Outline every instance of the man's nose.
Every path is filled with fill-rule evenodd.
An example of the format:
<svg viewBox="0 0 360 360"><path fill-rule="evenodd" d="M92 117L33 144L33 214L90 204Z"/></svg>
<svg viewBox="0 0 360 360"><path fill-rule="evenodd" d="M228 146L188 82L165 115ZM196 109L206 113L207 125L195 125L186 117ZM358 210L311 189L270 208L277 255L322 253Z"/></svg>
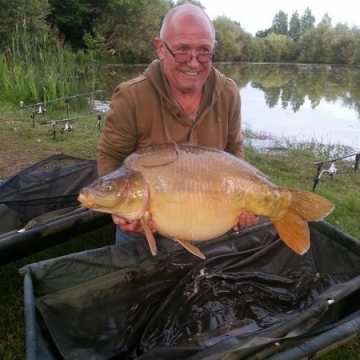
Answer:
<svg viewBox="0 0 360 360"><path fill-rule="evenodd" d="M187 65L194 67L196 67L200 64L198 60L198 54L194 53L196 54L191 54L192 56L190 60Z"/></svg>

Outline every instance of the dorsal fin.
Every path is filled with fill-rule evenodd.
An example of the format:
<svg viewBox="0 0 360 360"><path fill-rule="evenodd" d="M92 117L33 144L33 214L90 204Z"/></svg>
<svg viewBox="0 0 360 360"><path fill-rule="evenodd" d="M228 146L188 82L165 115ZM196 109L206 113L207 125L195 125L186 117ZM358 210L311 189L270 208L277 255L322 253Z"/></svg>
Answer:
<svg viewBox="0 0 360 360"><path fill-rule="evenodd" d="M139 170L142 168L162 166L169 164L176 160L178 156L181 151L178 145L174 146L171 144L167 144L163 145L155 145L145 149L142 152L142 149L134 153L127 158L124 163L126 166L135 170ZM153 154L156 152L156 155Z"/></svg>

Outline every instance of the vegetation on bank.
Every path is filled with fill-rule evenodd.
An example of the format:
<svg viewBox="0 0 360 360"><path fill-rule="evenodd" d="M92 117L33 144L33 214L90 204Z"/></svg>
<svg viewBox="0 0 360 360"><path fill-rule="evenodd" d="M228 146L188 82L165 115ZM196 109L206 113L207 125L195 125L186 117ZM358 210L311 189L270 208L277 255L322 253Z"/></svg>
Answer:
<svg viewBox="0 0 360 360"><path fill-rule="evenodd" d="M152 60L156 55L153 44L153 38L158 35L161 22L168 9L185 2L194 3L206 10L201 1L169 0L82 0L78 1L70 0L59 1L55 0L34 0L30 3L22 0L3 3L0 15L0 51L6 53L11 45L13 38L26 29L27 36L31 39L47 37L53 41L59 49L68 46L75 52L79 50L92 53L96 58L110 56L116 63L146 63ZM218 61L276 62L281 61L323 63L360 64L360 27L350 27L345 23L332 24L331 14L324 13L323 19L316 19L308 6L303 14L288 14L281 10L274 14L273 20L267 29L259 29L255 36L249 33L238 23L222 15L213 20L218 42L216 57Z"/></svg>
<svg viewBox="0 0 360 360"><path fill-rule="evenodd" d="M22 0L16 0L4 5L0 14L0 101L35 103L87 92L97 90L99 85L99 80L96 76L96 70L101 64L148 63L156 57L152 39L158 34L162 18L170 8L185 1L181 0L176 2L168 0L105 0L101 1L89 0L60 2L52 0L35 0L30 3ZM215 59L218 62L278 62L331 63L351 65L360 64L360 29L356 27L350 28L345 24L332 25L330 16L326 13L323 19L317 23L309 8L301 16L296 12L289 18L282 10L277 13L268 29L258 31L255 37L250 34L237 23L224 16L219 17L213 20L218 42ZM189 1L202 7L201 1Z"/></svg>

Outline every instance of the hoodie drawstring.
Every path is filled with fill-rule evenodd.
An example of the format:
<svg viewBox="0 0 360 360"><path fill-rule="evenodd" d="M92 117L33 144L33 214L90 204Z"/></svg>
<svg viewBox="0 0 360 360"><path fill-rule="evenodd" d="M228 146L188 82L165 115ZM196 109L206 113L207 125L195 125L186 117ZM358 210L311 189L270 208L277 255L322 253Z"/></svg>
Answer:
<svg viewBox="0 0 360 360"><path fill-rule="evenodd" d="M166 138L170 141L168 142L173 144L176 151L179 155L180 150L177 143L174 141L170 135L167 123L165 119L164 110L165 107L162 96L160 99L161 103L161 118L163 125L166 137Z"/></svg>

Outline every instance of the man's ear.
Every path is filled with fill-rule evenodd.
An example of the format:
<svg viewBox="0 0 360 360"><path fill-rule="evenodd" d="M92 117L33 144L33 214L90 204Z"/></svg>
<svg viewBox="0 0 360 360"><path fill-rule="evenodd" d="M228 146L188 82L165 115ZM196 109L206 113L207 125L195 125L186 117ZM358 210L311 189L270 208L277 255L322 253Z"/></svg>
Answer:
<svg viewBox="0 0 360 360"><path fill-rule="evenodd" d="M154 39L154 43L158 56L158 58L161 60L163 56L164 51L164 47L163 42L159 37L157 37Z"/></svg>

